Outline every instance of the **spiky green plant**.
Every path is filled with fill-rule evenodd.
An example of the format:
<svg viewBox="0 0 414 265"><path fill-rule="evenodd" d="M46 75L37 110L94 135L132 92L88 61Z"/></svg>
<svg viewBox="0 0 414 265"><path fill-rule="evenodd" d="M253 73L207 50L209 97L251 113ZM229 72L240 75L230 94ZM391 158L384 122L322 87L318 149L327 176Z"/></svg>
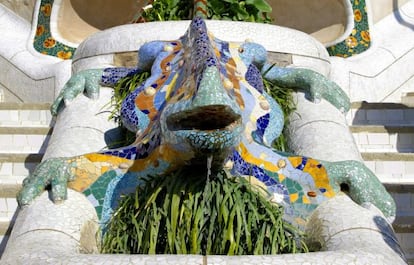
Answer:
<svg viewBox="0 0 414 265"><path fill-rule="evenodd" d="M288 124L288 119L291 114L296 110L296 105L292 95L293 89L280 87L270 81L266 79L263 79L265 88L268 94L278 103L282 110L284 115L284 129ZM284 152L288 152L290 151L288 147L286 133L285 135L285 128L282 133L272 144L273 148L280 151Z"/></svg>
<svg viewBox="0 0 414 265"><path fill-rule="evenodd" d="M123 127L122 122L120 115L120 111L122 103L126 96L132 92L142 84L150 75L150 71L144 71L138 73L121 78L118 83L114 86L113 95L110 102L106 105L109 105L111 110L108 119L114 121L118 123L121 135L122 138L108 144L107 148L116 148L129 145L133 143L135 139L135 134L129 131ZM106 108L107 106L103 107Z"/></svg>
<svg viewBox="0 0 414 265"><path fill-rule="evenodd" d="M156 0L154 1L150 1L151 5L144 9L141 14L142 18L147 22L156 21L185 20L190 19L191 17L193 8L192 8L194 1L192 0Z"/></svg>
<svg viewBox="0 0 414 265"><path fill-rule="evenodd" d="M241 21L265 23L271 23L272 21L269 14L273 10L266 0L209 0L207 3L207 19ZM155 1L150 1L151 5L147 6L138 16L141 16L143 20L147 22L154 21L185 20L192 19L193 11L193 0L157 0Z"/></svg>
<svg viewBox="0 0 414 265"><path fill-rule="evenodd" d="M112 110L109 119L116 121L120 125L122 125L122 122L120 118L120 110L122 102L125 98L143 83L150 75L150 71L144 71L135 74L129 75L121 79L115 84L113 92L113 96L110 103L112 107Z"/></svg>
<svg viewBox="0 0 414 265"><path fill-rule="evenodd" d="M300 232L282 219L282 208L270 202L266 193L260 188L254 188L247 179L229 177L223 170L210 180L189 170L184 170L167 176L153 177L147 180L143 186L138 187L136 193L123 197L118 209L114 214L103 239L102 252L106 253L175 254L194 254L257 255L307 252L307 247L300 238Z"/></svg>

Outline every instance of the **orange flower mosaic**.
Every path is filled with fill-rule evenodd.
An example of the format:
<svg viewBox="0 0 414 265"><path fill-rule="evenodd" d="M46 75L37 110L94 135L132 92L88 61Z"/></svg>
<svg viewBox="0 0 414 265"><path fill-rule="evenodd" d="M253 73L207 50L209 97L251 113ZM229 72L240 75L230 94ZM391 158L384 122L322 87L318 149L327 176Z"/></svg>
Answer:
<svg viewBox="0 0 414 265"><path fill-rule="evenodd" d="M370 35L369 31L362 31L361 34L362 39L366 42L370 42Z"/></svg>
<svg viewBox="0 0 414 265"><path fill-rule="evenodd" d="M358 42L356 38L352 36L348 37L346 40L346 44L349 48L353 48L357 46L358 44Z"/></svg>
<svg viewBox="0 0 414 265"><path fill-rule="evenodd" d="M354 18L356 22L360 22L362 19L362 14L360 10L358 9L357 8L354 12Z"/></svg>
<svg viewBox="0 0 414 265"><path fill-rule="evenodd" d="M45 31L45 29L43 25L38 25L40 26L37 26L36 32L36 36L41 36Z"/></svg>
<svg viewBox="0 0 414 265"><path fill-rule="evenodd" d="M345 40L327 48L328 51L331 56L345 57L344 58L359 54L365 51L370 47L371 41L369 32L368 13L367 14L366 0L347 0L351 3L353 11L354 27L351 32L351 33Z"/></svg>
<svg viewBox="0 0 414 265"><path fill-rule="evenodd" d="M46 4L42 6L41 9L41 10L45 16L50 16L51 14L52 7L51 4Z"/></svg>
<svg viewBox="0 0 414 265"><path fill-rule="evenodd" d="M67 52L65 51L61 51L57 52L57 57L63 59L70 59L72 56L72 52L68 51Z"/></svg>
<svg viewBox="0 0 414 265"><path fill-rule="evenodd" d="M71 59L76 49L75 47L71 47L59 42L52 36L50 28L52 8L53 8L54 0L41 0L39 9L37 15L37 25L33 43L34 48L40 53L43 54L57 57L61 59Z"/></svg>
<svg viewBox="0 0 414 265"><path fill-rule="evenodd" d="M46 48L53 48L56 44L56 40L50 37L46 39L43 43L43 47Z"/></svg>

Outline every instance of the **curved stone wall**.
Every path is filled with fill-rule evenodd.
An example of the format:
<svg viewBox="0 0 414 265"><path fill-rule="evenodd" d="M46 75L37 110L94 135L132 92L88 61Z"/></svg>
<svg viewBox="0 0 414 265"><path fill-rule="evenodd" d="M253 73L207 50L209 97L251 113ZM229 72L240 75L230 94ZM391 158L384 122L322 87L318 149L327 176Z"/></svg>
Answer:
<svg viewBox="0 0 414 265"><path fill-rule="evenodd" d="M130 23L133 19L134 15L142 8L146 1L142 0L122 0L118 1L104 0L91 0L86 2L82 0L61 0L61 7L59 13L58 29L62 37L72 42L79 43L93 33L112 27Z"/></svg>

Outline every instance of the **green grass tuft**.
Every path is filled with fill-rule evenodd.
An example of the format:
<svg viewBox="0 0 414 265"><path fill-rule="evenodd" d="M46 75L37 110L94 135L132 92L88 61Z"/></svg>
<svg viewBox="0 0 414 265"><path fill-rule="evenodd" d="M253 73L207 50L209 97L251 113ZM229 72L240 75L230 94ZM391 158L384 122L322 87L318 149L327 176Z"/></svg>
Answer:
<svg viewBox="0 0 414 265"><path fill-rule="evenodd" d="M296 110L296 105L293 98L292 92L294 91L293 89L280 87L274 84L270 81L266 79L262 79L267 93L278 103L282 110L284 115L284 128L286 128L288 121L289 116ZM281 135L273 142L272 147L279 151L286 152L290 152L288 147L286 134L284 129Z"/></svg>
<svg viewBox="0 0 414 265"><path fill-rule="evenodd" d="M307 248L300 238L300 232L282 219L282 208L269 202L268 197L261 188L254 188L246 179L229 177L222 170L217 176L210 180L203 176L194 175L194 171L183 170L167 176L149 178L145 184L137 189L136 193L123 198L118 209L113 216L103 240L102 253L153 254L253 255L308 252Z"/></svg>

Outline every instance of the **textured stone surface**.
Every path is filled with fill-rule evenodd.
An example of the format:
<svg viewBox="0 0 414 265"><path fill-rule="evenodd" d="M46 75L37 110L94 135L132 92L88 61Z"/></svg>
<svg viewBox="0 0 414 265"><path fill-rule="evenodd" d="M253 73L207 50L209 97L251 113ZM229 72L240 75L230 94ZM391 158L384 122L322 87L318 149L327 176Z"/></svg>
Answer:
<svg viewBox="0 0 414 265"><path fill-rule="evenodd" d="M32 206L21 211L16 222L16 227L13 231L5 253L2 259L2 264L33 264L33 262L45 264L176 264L385 264L406 264L393 234L381 213L374 208L367 210L355 204L346 196L338 196L320 206L312 216L308 232L311 236L310 240L317 241L323 246L323 252L293 255L263 256L210 256L204 257L195 255L158 255L154 256L142 255L109 255L79 254L86 249L79 243L81 235L82 226L87 223L96 221L94 210L86 199L81 195L70 191L68 200L58 206L51 203L46 193L39 197ZM56 222L57 218L66 218L63 222Z"/></svg>
<svg viewBox="0 0 414 265"><path fill-rule="evenodd" d="M70 61L66 62L61 62L61 60L53 57L42 55L33 50L33 46L29 44L32 29L29 23L0 4L0 30L2 37L0 40L0 67L5 70L0 72L0 81L5 89L6 89L14 95L13 99L22 102L51 102L54 98L58 91L68 79L70 75Z"/></svg>
<svg viewBox="0 0 414 265"><path fill-rule="evenodd" d="M0 3L2 4L29 22L31 22L33 13L33 11L36 0L1 0Z"/></svg>
<svg viewBox="0 0 414 265"><path fill-rule="evenodd" d="M109 121L109 116L108 109L112 94L112 89L101 87L99 100L92 100L82 95L75 98L73 102L67 103L66 107L61 111L57 119L54 127L54 131L45 154L44 159L52 157L65 157L78 155L103 149L108 145L106 141L112 137L117 137L117 133L115 129L118 125L114 122ZM114 133L111 135L111 131Z"/></svg>
<svg viewBox="0 0 414 265"><path fill-rule="evenodd" d="M323 46L311 37L301 32L272 25L252 24L240 22L226 21L207 21L207 26L212 33L218 38L226 41L243 42L247 39L260 43L269 51L290 54L294 54L292 59L296 66L312 69L325 75L329 73L330 66L327 52ZM82 61L90 61L91 57L96 58L94 63L104 67L113 64L113 57L107 55L120 52L136 51L146 42L156 40L171 40L176 39L183 35L189 24L189 21L170 21L168 26L163 28L163 22L156 22L140 24L119 26L111 29L100 32L90 37L79 45L73 60L76 71L86 69L97 68L86 62L87 67L77 65L86 64ZM119 38L126 41L119 42ZM105 43L105 45L99 45L99 43Z"/></svg>
<svg viewBox="0 0 414 265"><path fill-rule="evenodd" d="M289 122L287 127L289 138L289 145L291 150L296 153L304 156L315 157L319 159L330 161L334 161L353 160L362 161L361 157L353 138L350 132L344 116L340 111L324 100L318 103L313 103L306 99L304 93L294 93L297 104L296 110L289 118Z"/></svg>
<svg viewBox="0 0 414 265"><path fill-rule="evenodd" d="M401 99L401 91L411 91L413 87L407 84L412 83L414 55L414 33L409 25L412 25L414 21L414 1L408 1L392 14L388 15L377 23L370 29L373 46L365 53L350 59L336 58L331 58L332 66L331 78L336 82L347 92L352 101L360 101L364 100L370 102L386 101L399 102Z"/></svg>

